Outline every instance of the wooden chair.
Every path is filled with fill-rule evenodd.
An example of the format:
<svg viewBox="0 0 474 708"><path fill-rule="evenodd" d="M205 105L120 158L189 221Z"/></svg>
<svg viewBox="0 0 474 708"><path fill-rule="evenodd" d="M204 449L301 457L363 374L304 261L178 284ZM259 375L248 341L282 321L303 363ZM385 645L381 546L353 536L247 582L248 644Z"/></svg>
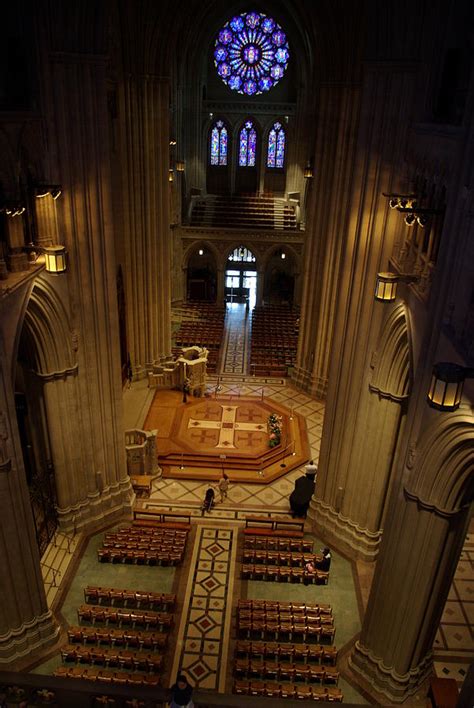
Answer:
<svg viewBox="0 0 474 708"><path fill-rule="evenodd" d="M243 678L247 678L249 671L249 658L243 659L236 659L234 663L234 673L236 677Z"/></svg>
<svg viewBox="0 0 474 708"><path fill-rule="evenodd" d="M338 671L333 667L325 667L325 676L324 680L325 684L329 684L337 686L339 678L339 671Z"/></svg>
<svg viewBox="0 0 474 708"><path fill-rule="evenodd" d="M310 673L308 679L311 683L315 682L321 684L324 682L325 674L325 668L322 666L310 666Z"/></svg>
<svg viewBox="0 0 474 708"><path fill-rule="evenodd" d="M307 700L312 698L312 692L311 687L302 685L303 686L297 686L296 689L296 698L298 699Z"/></svg>
<svg viewBox="0 0 474 708"><path fill-rule="evenodd" d="M264 683L260 681L251 681L249 687L249 695L254 696L261 696L265 695L265 683Z"/></svg>
<svg viewBox="0 0 474 708"><path fill-rule="evenodd" d="M295 668L293 664L285 662L279 662L279 676L280 680L287 681L295 681Z"/></svg>
<svg viewBox="0 0 474 708"><path fill-rule="evenodd" d="M328 693L326 688L322 687L317 687L311 686L311 697L313 701L322 702L324 702L328 700Z"/></svg>
<svg viewBox="0 0 474 708"><path fill-rule="evenodd" d="M328 687L327 690L327 700L330 702L343 702L343 696L342 691L338 688L332 687Z"/></svg>
<svg viewBox="0 0 474 708"><path fill-rule="evenodd" d="M250 678L254 678L261 679L265 672L265 662L261 660L252 659L249 663L249 672L248 674Z"/></svg>
<svg viewBox="0 0 474 708"><path fill-rule="evenodd" d="M280 685L276 683L272 684L266 683L265 686L265 696L268 697L280 698L281 696L281 692Z"/></svg>
<svg viewBox="0 0 474 708"><path fill-rule="evenodd" d="M281 698L288 698L292 699L295 698L296 694L296 688L293 684L289 683L284 683L280 685L280 692Z"/></svg>
<svg viewBox="0 0 474 708"><path fill-rule="evenodd" d="M233 693L240 695L248 695L249 691L249 687L250 685L249 681L235 680L234 679L233 689Z"/></svg>
<svg viewBox="0 0 474 708"><path fill-rule="evenodd" d="M326 646L323 648L322 646L322 660L326 663L333 664L331 665L336 665L338 652L336 646Z"/></svg>

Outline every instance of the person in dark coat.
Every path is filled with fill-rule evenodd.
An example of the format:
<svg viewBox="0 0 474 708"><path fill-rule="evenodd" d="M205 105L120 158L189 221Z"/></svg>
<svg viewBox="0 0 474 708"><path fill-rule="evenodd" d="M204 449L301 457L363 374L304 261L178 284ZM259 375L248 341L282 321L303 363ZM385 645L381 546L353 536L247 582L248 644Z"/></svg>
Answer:
<svg viewBox="0 0 474 708"><path fill-rule="evenodd" d="M183 674L178 675L176 683L171 688L171 699L170 708L180 708L184 707L189 708L194 708L194 704L192 700L193 687L188 682L187 677Z"/></svg>
<svg viewBox="0 0 474 708"><path fill-rule="evenodd" d="M300 517L305 517L308 509L310 501L314 493L315 483L313 478L306 476L302 476L296 480L294 490L291 494L289 500L291 509L293 516Z"/></svg>
<svg viewBox="0 0 474 708"><path fill-rule="evenodd" d="M321 550L322 556L323 554L323 559L317 563L317 568L322 571L327 572L329 571L331 563L331 553L329 547L325 547Z"/></svg>

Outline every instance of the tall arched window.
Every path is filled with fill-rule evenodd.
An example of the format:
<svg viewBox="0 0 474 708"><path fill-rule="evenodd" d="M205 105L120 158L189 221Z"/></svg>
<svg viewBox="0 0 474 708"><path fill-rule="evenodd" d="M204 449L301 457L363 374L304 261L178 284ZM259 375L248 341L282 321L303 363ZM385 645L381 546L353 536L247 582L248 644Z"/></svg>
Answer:
<svg viewBox="0 0 474 708"><path fill-rule="evenodd" d="M252 122L253 121L247 120L240 132L239 141L239 167L254 167L256 163L256 154L257 134Z"/></svg>
<svg viewBox="0 0 474 708"><path fill-rule="evenodd" d="M280 122L276 121L269 133L267 148L267 168L283 168L284 164L285 150L285 142L286 138L285 131Z"/></svg>
<svg viewBox="0 0 474 708"><path fill-rule="evenodd" d="M210 150L210 164L216 166L223 166L227 165L228 141L228 133L224 123L222 120L218 120L211 129Z"/></svg>

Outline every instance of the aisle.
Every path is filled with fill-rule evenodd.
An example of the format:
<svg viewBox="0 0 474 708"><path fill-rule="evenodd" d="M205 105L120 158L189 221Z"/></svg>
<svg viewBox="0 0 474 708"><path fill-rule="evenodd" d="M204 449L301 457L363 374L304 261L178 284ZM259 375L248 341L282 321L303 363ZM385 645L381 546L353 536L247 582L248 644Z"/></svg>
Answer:
<svg viewBox="0 0 474 708"><path fill-rule="evenodd" d="M222 347L220 373L239 374L247 374L248 360L249 332L249 321L248 312L245 304L233 303L228 303L225 322L225 330L224 341Z"/></svg>

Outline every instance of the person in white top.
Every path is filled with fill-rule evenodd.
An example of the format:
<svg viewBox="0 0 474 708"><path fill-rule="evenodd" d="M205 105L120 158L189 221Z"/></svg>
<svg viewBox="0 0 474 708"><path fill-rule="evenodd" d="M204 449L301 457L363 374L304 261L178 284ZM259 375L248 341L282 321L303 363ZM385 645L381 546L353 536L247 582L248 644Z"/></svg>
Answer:
<svg viewBox="0 0 474 708"><path fill-rule="evenodd" d="M308 464L305 467L305 472L306 476L311 477L313 477L315 482L318 469L316 465L314 464L313 460L310 460Z"/></svg>
<svg viewBox="0 0 474 708"><path fill-rule="evenodd" d="M224 473L223 474L220 480L219 479L218 487L220 494L220 501L223 502L227 497L227 492L229 485L229 480L228 476Z"/></svg>

